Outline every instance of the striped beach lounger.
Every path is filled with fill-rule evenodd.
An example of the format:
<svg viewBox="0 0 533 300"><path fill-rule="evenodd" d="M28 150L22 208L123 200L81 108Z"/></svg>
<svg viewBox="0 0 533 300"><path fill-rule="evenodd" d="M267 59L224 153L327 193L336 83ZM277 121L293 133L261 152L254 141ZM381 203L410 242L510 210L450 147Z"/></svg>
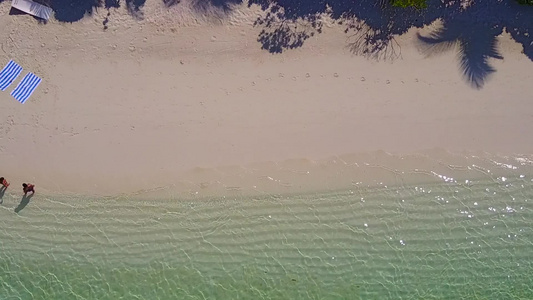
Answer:
<svg viewBox="0 0 533 300"><path fill-rule="evenodd" d="M9 86L18 76L22 71L22 67L16 63L12 60L10 60L6 66L0 72L0 89L1 91L5 91Z"/></svg>
<svg viewBox="0 0 533 300"><path fill-rule="evenodd" d="M11 93L12 96L18 101L23 104L31 95L35 90L40 83L42 79L32 73L28 73Z"/></svg>

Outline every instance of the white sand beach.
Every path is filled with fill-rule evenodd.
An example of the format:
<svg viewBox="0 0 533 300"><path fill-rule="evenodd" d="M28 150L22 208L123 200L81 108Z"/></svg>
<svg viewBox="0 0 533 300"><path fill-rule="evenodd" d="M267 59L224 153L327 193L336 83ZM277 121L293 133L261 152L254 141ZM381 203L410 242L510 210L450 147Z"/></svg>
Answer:
<svg viewBox="0 0 533 300"><path fill-rule="evenodd" d="M393 61L379 62L351 54L346 45L346 35L341 26L330 24L319 34L306 41L302 47L276 55L262 49L256 38L261 29L252 25L260 9L243 5L222 18L202 18L179 6L168 8L158 1L146 1L143 21L132 18L124 8L111 9L106 31L101 24L108 13L104 8L76 23L60 23L54 20L44 25L27 15L8 15L9 3L0 2L0 64L12 59L44 80L26 104L20 104L9 95L15 84L0 94L0 173L14 183L33 182L40 191L87 193L108 195L183 184L202 184L201 174L217 174L224 167L234 167L245 175L248 166L295 164L302 169L341 155L383 152L404 155L435 149L454 152L487 152L502 155L533 152L533 140L529 136L533 123L533 62L521 53L521 47L505 34L499 37L499 48L505 59L491 61L496 70L482 89L475 89L464 80L454 50L427 58L416 43L417 28L396 39L401 47L401 57Z"/></svg>
<svg viewBox="0 0 533 300"><path fill-rule="evenodd" d="M12 184L7 189L0 187L0 299L200 299L533 299L533 205L533 85L533 24L514 0L429 1L425 12L392 7L389 1L300 0L282 2L298 12L279 23L253 25L266 12L239 0L35 0L50 3L55 15L45 24L28 15L10 11L11 1L0 1L0 69L12 59L25 69L0 97L0 174ZM354 17L347 12L359 12L358 19L366 22L356 34L372 28L377 47L393 35L394 51L380 61L353 53L354 31L344 32ZM21 104L10 94L29 71L43 79L27 103ZM301 18L323 23L322 32L307 36L310 24ZM23 195L22 182L35 183L36 195ZM293 31L267 35L279 28ZM224 4L241 3L224 10Z"/></svg>

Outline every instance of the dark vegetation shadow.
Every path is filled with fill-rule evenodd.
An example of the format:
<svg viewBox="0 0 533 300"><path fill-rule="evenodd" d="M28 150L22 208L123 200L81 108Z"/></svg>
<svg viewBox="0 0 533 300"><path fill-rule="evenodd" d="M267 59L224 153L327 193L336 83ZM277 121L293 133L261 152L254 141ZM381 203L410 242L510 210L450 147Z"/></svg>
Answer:
<svg viewBox="0 0 533 300"><path fill-rule="evenodd" d="M208 10L210 8L215 8L221 10L226 13L230 12L232 9L234 5L240 4L244 1L240 0L192 0L192 7L196 10L200 12L204 12Z"/></svg>
<svg viewBox="0 0 533 300"><path fill-rule="evenodd" d="M65 22L75 22L80 20L86 15L91 15L94 9L102 7L102 0L51 0L51 7L54 11L55 17L58 21Z"/></svg>
<svg viewBox="0 0 533 300"><path fill-rule="evenodd" d="M485 0L484 2L476 1L468 8L442 19L442 26L436 29L428 35L422 35L418 34L418 38L427 55L437 54L452 49L458 51L460 67L466 80L473 87L479 89L483 87L488 76L496 71L490 64L490 59L504 59L498 50L498 37L505 29L510 33L514 40L522 44L524 54L533 61L533 37L528 34L533 32L533 11L531 7L521 6L512 1Z"/></svg>
<svg viewBox="0 0 533 300"><path fill-rule="evenodd" d="M263 28L258 38L263 48L273 53L280 53L286 50L302 46L307 39L322 32L326 22L333 22L343 25L347 34L347 47L352 53L376 59L392 59L400 56L399 45L394 41L394 37L402 34L413 27L420 27L429 24L437 18L436 11L423 11L412 8L400 8L394 7L386 0L337 1L311 0L306 1L302 0L296 1L280 0L276 1L262 0L250 0L251 3L260 5L266 12L265 16L258 18L255 25ZM324 13L330 17L330 21L325 21L323 17Z"/></svg>
<svg viewBox="0 0 533 300"><path fill-rule="evenodd" d="M15 209L15 213L17 213L24 209L29 203L31 199L33 196L33 194L29 194L31 195L24 195L19 204Z"/></svg>
<svg viewBox="0 0 533 300"><path fill-rule="evenodd" d="M143 19L144 17L143 11L141 9L144 5L146 1L147 0L126 0L126 5L129 12L132 16L138 19Z"/></svg>
<svg viewBox="0 0 533 300"><path fill-rule="evenodd" d="M234 5L242 4L244 2L241 0L185 0L191 5L193 9L199 12L205 12L212 8L215 8L226 13L231 12ZM182 2L182 0L163 0L163 3L168 7L176 5Z"/></svg>
<svg viewBox="0 0 533 300"><path fill-rule="evenodd" d="M457 50L461 69L466 80L475 88L479 89L483 86L488 75L496 71L489 63L489 58L504 59L498 50L497 37L504 31L500 24L493 24L489 29L472 22L471 16L461 15L452 22L445 20L440 28L436 29L427 36L418 34L418 38L427 56L434 54L438 54L450 50Z"/></svg>
<svg viewBox="0 0 533 300"><path fill-rule="evenodd" d="M325 22L323 15L327 14L331 21L345 26L347 37L346 47L354 54L377 60L395 59L401 57L401 49L395 38L413 28L420 28L439 20L444 25L427 36L419 35L420 43L428 55L448 49L454 48L459 49L460 66L467 82L475 88L481 88L489 75L496 71L490 64L489 58L502 59L497 49L497 36L505 30L510 33L513 39L522 45L524 54L533 61L533 7L520 5L513 0L475 0L468 6L464 6L465 2L448 0L428 0L426 8L422 9L393 7L388 0L335 1L319 0L250 0L250 4L258 4L266 13L255 21L255 25L262 28L258 40L262 48L272 53L280 53L286 50L301 47L307 39L322 32Z"/></svg>
<svg viewBox="0 0 533 300"><path fill-rule="evenodd" d="M474 0L468 5L466 0L427 0L427 7L422 9L393 7L389 0L249 0L248 5L259 5L264 12L253 24L262 29L257 39L262 48L272 53L281 53L286 50L301 47L310 38L321 33L329 21L343 25L347 34L346 47L353 54L377 60L393 60L401 57L401 49L395 38L413 28L421 28L438 20L443 25L427 35L419 34L418 41L425 54L430 55L453 49L459 52L459 64L465 79L474 88L482 88L489 75L496 71L490 64L490 59L501 59L502 55L498 52L497 38L505 29L514 40L522 45L522 52L533 61L533 6L520 5L514 0ZM48 2L55 12L56 19L63 22L75 22L102 6L108 9L121 7L121 0L36 0ZM187 0L198 12L205 12L212 8L229 13L234 5L242 4L244 0ZM143 18L142 8L146 0L122 0L133 17ZM185 0L162 0L166 6L173 6ZM110 12L103 23L105 29L109 20ZM324 20L323 15L329 16L329 20Z"/></svg>
<svg viewBox="0 0 533 300"><path fill-rule="evenodd" d="M119 8L120 6L120 0L105 0L104 5L106 9L115 8Z"/></svg>
<svg viewBox="0 0 533 300"><path fill-rule="evenodd" d="M170 7L176 5L180 3L180 0L163 0L163 4L164 2L165 6Z"/></svg>
<svg viewBox="0 0 533 300"><path fill-rule="evenodd" d="M115 8L119 8L121 4L121 0L48 0L51 2L49 6L54 10L56 19L61 22L75 22L81 20L86 15L90 15L99 8L105 7L106 9ZM146 0L126 0L124 1L129 13L136 18L143 18L142 8L144 5ZM110 15L108 11L108 17Z"/></svg>

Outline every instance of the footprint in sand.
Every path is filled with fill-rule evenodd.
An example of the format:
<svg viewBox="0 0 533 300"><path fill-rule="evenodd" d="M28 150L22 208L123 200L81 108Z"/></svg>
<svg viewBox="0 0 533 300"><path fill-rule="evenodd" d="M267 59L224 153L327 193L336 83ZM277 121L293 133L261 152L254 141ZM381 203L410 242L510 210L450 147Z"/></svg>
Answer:
<svg viewBox="0 0 533 300"><path fill-rule="evenodd" d="M283 73L279 73L279 77L282 78L284 77L284 74Z"/></svg>
<svg viewBox="0 0 533 300"><path fill-rule="evenodd" d="M386 80L386 84L390 84L390 80Z"/></svg>
<svg viewBox="0 0 533 300"><path fill-rule="evenodd" d="M334 73L334 77L338 78L339 76L339 74L338 73Z"/></svg>
<svg viewBox="0 0 533 300"><path fill-rule="evenodd" d="M308 73L306 73L306 78L310 78L310 74Z"/></svg>
<svg viewBox="0 0 533 300"><path fill-rule="evenodd" d="M361 77L361 81L366 81L366 78L365 77Z"/></svg>

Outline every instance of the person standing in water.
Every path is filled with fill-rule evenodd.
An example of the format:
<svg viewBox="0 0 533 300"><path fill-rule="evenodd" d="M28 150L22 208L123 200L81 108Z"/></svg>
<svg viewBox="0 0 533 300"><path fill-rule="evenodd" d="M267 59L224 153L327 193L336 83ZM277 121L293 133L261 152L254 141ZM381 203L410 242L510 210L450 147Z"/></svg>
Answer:
<svg viewBox="0 0 533 300"><path fill-rule="evenodd" d="M5 177L0 177L0 204L4 203L3 202L3 197L6 191L9 184L4 178Z"/></svg>
<svg viewBox="0 0 533 300"><path fill-rule="evenodd" d="M23 190L25 197L28 192L32 192L32 196L35 193L34 186L33 184L28 184L24 183L22 184L23 188Z"/></svg>

